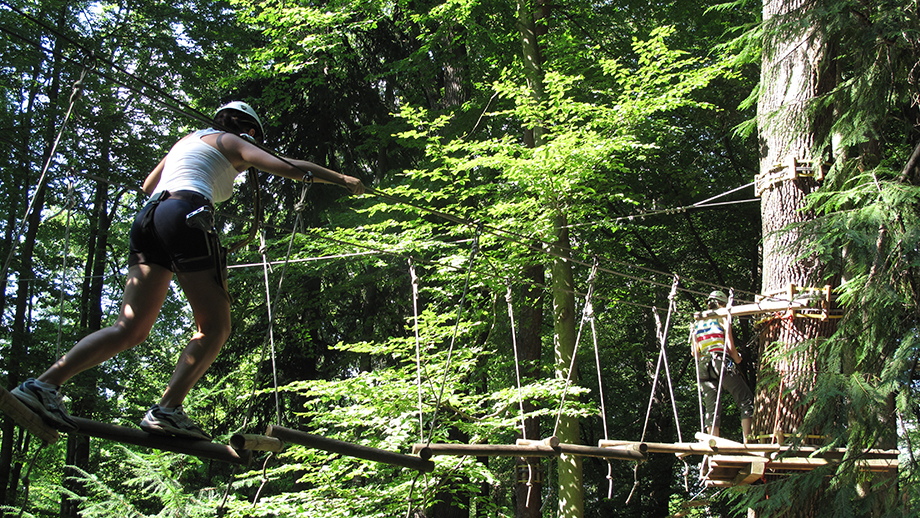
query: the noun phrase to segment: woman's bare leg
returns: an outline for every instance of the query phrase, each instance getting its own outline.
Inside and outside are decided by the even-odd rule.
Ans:
[[[209,368],[229,336],[231,327],[230,314],[230,299],[225,287],[216,279],[214,269],[205,271],[178,273],[176,277],[192,308],[197,327],[197,331],[188,344],[179,359],[177,365],[159,404],[163,407],[170,408],[180,405],[193,387]]]
[[[121,310],[118,318],[113,325],[95,332],[85,337],[38,378],[41,381],[60,386],[75,375],[99,364],[121,352],[137,345],[145,340],[157,318],[166,296],[173,275],[171,271],[158,265],[139,264],[129,267]]]

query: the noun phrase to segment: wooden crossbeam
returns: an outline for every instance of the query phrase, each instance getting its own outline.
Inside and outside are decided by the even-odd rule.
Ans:
[[[247,465],[251,459],[251,450],[235,450],[229,446],[209,441],[155,434],[150,434],[138,429],[98,422],[78,417],[72,417],[79,427],[75,433],[139,446],[185,454],[236,464]]]
[[[729,314],[735,317],[756,315],[794,310],[799,311],[811,310],[817,312],[826,311],[822,308],[810,307],[806,304],[794,301],[771,301],[767,300],[756,303],[733,306],[730,308],[719,308],[715,310],[707,310],[700,312],[695,312],[694,317],[696,320],[707,319],[719,316],[725,317]]]
[[[59,440],[60,436],[57,430],[49,426],[35,413],[17,398],[4,388],[0,387],[0,409],[14,420],[18,424],[40,439],[49,444],[53,444]]]
[[[311,434],[274,425],[268,425],[265,436],[276,438],[286,443],[296,444],[353,457],[404,467],[427,473],[433,472],[435,466],[433,462],[419,457],[401,454],[385,450],[355,444]]]
[[[839,464],[842,460],[819,457],[783,457],[772,459],[742,455],[735,456],[731,455],[715,455],[710,457],[710,464],[715,468],[735,468],[747,466],[753,462],[758,463],[765,463],[769,469],[774,470],[806,471],[829,465]],[[853,461],[856,466],[867,471],[880,472],[898,468],[898,459],[859,459]]]
[[[646,455],[640,451],[623,448],[605,448],[580,445],[576,445],[561,443],[559,448],[562,453],[571,455],[604,458],[622,460],[628,460],[637,461],[646,459]]]

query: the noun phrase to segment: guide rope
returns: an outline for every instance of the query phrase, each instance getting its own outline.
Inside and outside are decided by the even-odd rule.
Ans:
[[[76,103],[82,97],[84,81],[87,72],[96,66],[93,58],[87,58],[84,62],[80,77],[74,84],[70,98],[68,108],[52,146],[33,193],[30,199],[24,215],[20,221],[13,235],[18,236],[22,235],[24,227],[28,220],[29,216],[33,211],[38,197],[42,192],[47,178],[47,174],[67,124],[70,118]],[[19,241],[19,239],[13,239],[9,252],[0,272],[0,278],[6,278]]]
[[[640,442],[644,442],[660,374],[663,366],[667,383],[679,441],[682,442],[680,426],[673,386],[666,352],[667,338],[672,315],[676,309],[676,298],[678,286],[680,281],[679,277],[675,275],[672,282],[671,290],[668,297],[669,302],[665,325],[663,327],[657,310],[652,311],[656,324],[656,336],[659,342],[659,354],[653,379],[645,420],[643,426]],[[638,462],[634,468],[634,484],[626,501],[628,504],[638,486]]]
[[[479,241],[482,227],[476,226],[476,232],[471,251],[462,295],[458,304],[456,320],[450,344],[448,350],[445,368],[438,396],[435,403],[433,415],[430,424],[429,434],[426,443],[430,444],[433,439],[433,436],[441,403],[447,383],[449,374],[455,345],[461,321],[464,303],[468,293],[470,283],[471,275],[476,257],[479,251]]]
[[[509,279],[507,283],[506,295],[507,309],[509,318],[515,369],[518,400],[520,415],[521,435],[522,439],[527,440],[526,419],[524,405],[524,401],[520,363],[514,314],[513,308],[511,283]],[[526,459],[528,475],[526,484],[527,490],[527,496],[525,501],[529,502],[532,496],[534,473],[533,464],[530,459]]]
[[[597,257],[588,278],[588,290],[585,299],[585,305],[575,342],[572,352],[564,389],[557,412],[553,433],[554,436],[558,434],[564,405],[572,380],[576,362],[577,352],[585,321],[588,319],[588,312],[591,305],[591,300],[594,290],[594,281],[596,277],[598,266]]]
[[[732,290],[729,290],[728,299],[726,307],[728,324],[725,330],[726,336],[726,344],[723,348],[722,355],[722,359],[720,367],[719,380],[716,395],[715,405],[710,429],[713,430],[720,414],[721,404],[722,388],[725,370],[725,365],[728,353],[727,341],[728,339],[728,334],[732,332],[730,327],[731,311],[733,303],[734,294]]]

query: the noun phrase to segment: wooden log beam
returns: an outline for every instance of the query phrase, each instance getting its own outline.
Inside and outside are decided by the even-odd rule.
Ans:
[[[646,443],[618,440],[600,440],[598,446],[602,448],[626,448],[637,449],[642,452],[661,453],[672,453],[680,455],[696,455],[741,454],[766,456],[772,459],[790,455],[799,456],[809,456],[820,452],[821,457],[841,459],[847,452],[847,448],[833,448],[827,449],[815,446],[794,446],[775,444],[761,444],[751,443],[743,444],[701,434],[701,442],[693,443]],[[859,456],[869,459],[896,459],[900,452],[896,449],[862,451]]]
[[[0,409],[14,420],[18,424],[40,439],[49,444],[52,444],[58,441],[60,437],[59,432],[45,423],[40,416],[36,414],[28,407],[4,388],[0,387]]]
[[[623,460],[640,461],[646,459],[646,455],[640,451],[623,448],[604,448],[580,445],[561,443],[558,448],[561,452],[566,454],[573,455]]]
[[[757,461],[756,460],[751,462],[740,470],[739,472],[733,480],[734,485],[748,485],[759,479],[763,476],[767,462],[765,460]]]
[[[466,444],[444,443],[432,443],[428,444],[420,443],[413,445],[413,452],[418,454],[423,458],[429,458],[436,455],[471,456],[481,456],[500,457],[504,456],[529,458],[530,457],[554,457],[560,455],[556,448],[538,441],[531,444]]]
[[[276,438],[286,443],[297,444],[330,452],[377,462],[400,466],[428,473],[434,471],[434,462],[414,456],[406,455],[371,447],[364,446],[328,438],[274,425],[269,425],[265,435]]]
[[[841,459],[834,459],[818,457],[785,457],[773,459],[767,459],[743,455],[715,455],[710,458],[710,465],[715,468],[735,468],[744,467],[754,463],[766,463],[766,468],[773,470],[802,471],[808,471],[820,467],[842,463]],[[894,470],[898,469],[898,459],[859,459],[853,461],[855,466],[863,470],[877,472]]]
[[[285,444],[280,439],[263,435],[253,434],[236,434],[231,437],[230,442],[231,447],[237,450],[248,450],[259,451],[280,452],[285,449]]]
[[[425,444],[421,443],[413,445],[413,452],[418,454],[423,458],[429,458],[435,455],[478,456],[491,456],[495,457],[506,456],[529,458],[534,457],[553,457],[563,454],[634,461],[645,460],[646,456],[641,451],[625,448],[604,448],[569,444],[556,442],[555,447],[543,441],[527,441],[519,440],[517,444],[465,444],[439,443]]]
[[[229,446],[208,441],[154,434],[150,434],[138,429],[130,428],[106,423],[102,423],[78,417],[72,417],[79,427],[75,433],[139,446],[185,454],[236,464],[247,465],[251,458],[251,451],[247,450],[236,451]]]
[[[813,311],[818,312],[827,311],[819,307],[811,307],[798,301],[772,301],[768,300],[756,303],[733,306],[730,308],[725,307],[714,310],[707,310],[700,312],[694,312],[694,317],[696,320],[707,319],[719,316],[726,317],[729,313],[733,316],[737,317],[789,311]]]

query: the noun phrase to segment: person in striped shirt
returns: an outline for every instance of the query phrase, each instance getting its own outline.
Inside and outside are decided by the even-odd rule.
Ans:
[[[744,443],[751,434],[753,410],[753,394],[737,366],[743,360],[735,346],[731,326],[731,315],[718,316],[697,320],[693,327],[691,348],[698,365],[699,383],[705,405],[704,427],[710,435],[719,436],[723,401],[725,391],[731,394],[740,410]],[[711,311],[727,306],[728,298],[723,291],[714,291],[707,297],[707,305]]]

